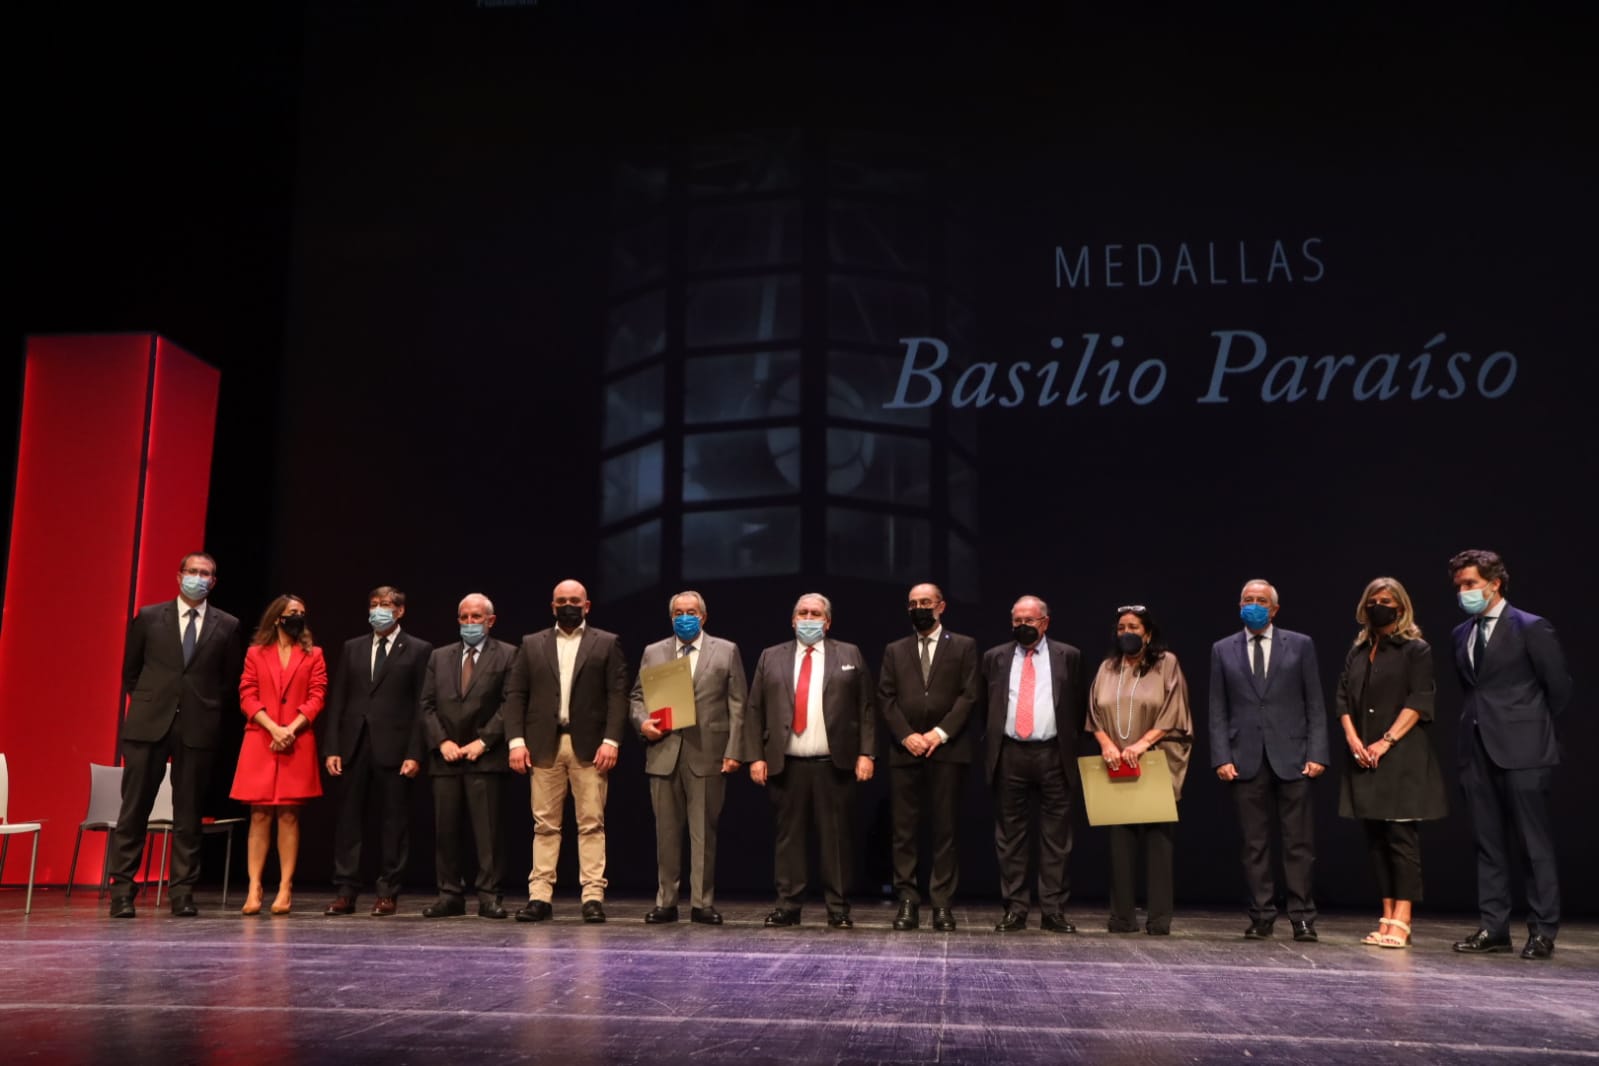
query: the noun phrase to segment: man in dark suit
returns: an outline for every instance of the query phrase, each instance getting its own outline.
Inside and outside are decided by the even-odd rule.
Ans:
[[[181,918],[197,915],[192,892],[200,874],[202,802],[209,784],[224,712],[236,711],[243,658],[243,643],[237,618],[206,602],[216,580],[216,562],[203,551],[184,556],[178,574],[179,598],[142,608],[128,627],[123,668],[123,686],[130,700],[120,735],[123,765],[121,809],[107,855],[111,918],[134,918],[135,875],[140,865],[152,807],[171,760],[174,825],[171,867],[171,913]]]
[[[1018,598],[1011,611],[1012,640],[988,650],[982,659],[988,699],[986,773],[996,808],[996,842],[1005,912],[995,928],[1001,933],[1025,929],[1030,904],[1026,870],[1031,849],[1030,819],[1036,811],[1040,841],[1037,879],[1044,931],[1075,934],[1077,928],[1063,914],[1069,891],[1068,865],[1072,841],[1071,808],[1077,781],[1076,739],[1087,712],[1087,682],[1079,648],[1045,639],[1050,614],[1046,602],[1031,595]]]
[[[405,612],[405,594],[390,585],[370,591],[368,621],[373,634],[350,639],[341,650],[325,714],[324,754],[328,773],[345,780],[335,835],[334,874],[336,897],[323,912],[329,916],[353,914],[362,881],[361,864],[367,802],[375,801],[381,817],[381,855],[372,916],[394,915],[408,856],[408,781],[419,773],[422,741],[417,719],[419,700],[432,645],[400,630],[400,621]]]
[[[895,891],[900,906],[892,927],[899,932],[919,927],[918,836],[925,816],[931,832],[932,857],[929,887],[935,930],[950,931],[956,927],[951,906],[958,882],[957,824],[963,778],[972,760],[974,727],[967,722],[981,697],[978,650],[974,639],[951,633],[941,625],[946,605],[939,586],[926,582],[909,590],[908,613],[916,634],[891,643],[885,649],[877,697],[890,738],[890,786],[893,817],[893,863]]]
[[[1573,681],[1553,626],[1543,618],[1510,606],[1506,600],[1509,577],[1504,561],[1493,551],[1469,550],[1452,557],[1449,567],[1460,605],[1472,618],[1453,630],[1455,661],[1463,693],[1459,755],[1461,782],[1471,810],[1477,848],[1479,930],[1453,947],[1458,953],[1486,953],[1512,950],[1510,934],[1512,848],[1519,848],[1526,879],[1529,937],[1520,955],[1528,960],[1550,958],[1559,927],[1560,903],[1553,828],[1548,799],[1559,754],[1554,719],[1569,703]]]
[[[703,597],[693,590],[678,593],[668,602],[674,636],[649,645],[643,653],[641,670],[687,656],[693,681],[695,723],[685,728],[662,729],[647,713],[641,679],[634,684],[631,699],[631,719],[645,742],[645,765],[656,822],[658,890],[655,906],[644,917],[649,925],[677,922],[684,828],[689,835],[691,858],[691,921],[718,926],[723,920],[714,903],[717,830],[725,794],[725,775],[738,771],[742,751],[747,682],[739,650],[734,643],[703,631],[708,615]]]
[[[854,784],[872,778],[876,728],[873,685],[864,660],[857,646],[825,638],[833,617],[829,598],[813,593],[798,598],[791,619],[796,639],[763,650],[750,686],[745,751],[753,783],[771,788],[776,812],[775,871],[777,905],[764,921],[767,927],[798,926],[807,885],[807,841],[813,824],[818,841],[820,875],[831,928],[852,929],[847,896],[854,844]]]
[[[505,719],[511,770],[531,776],[531,804],[535,830],[527,903],[514,915],[519,922],[550,919],[566,795],[571,791],[577,830],[583,921],[604,923],[603,899],[606,886],[605,809],[609,773],[614,767],[627,716],[627,668],[617,636],[586,624],[591,605],[583,584],[567,579],[556,586],[551,599],[556,625],[524,637],[516,653],[506,687]]]
[[[496,618],[493,605],[486,596],[473,592],[458,605],[459,641],[438,649],[428,659],[420,700],[421,725],[427,746],[435,816],[435,851],[439,898],[422,911],[424,918],[455,916],[466,913],[460,828],[463,812],[469,818],[476,851],[477,873],[474,883],[479,918],[503,919],[508,916],[501,902],[502,868],[499,846],[501,782],[509,767],[501,706],[514,651],[510,644],[488,637]]]
[[[1242,858],[1250,900],[1247,939],[1265,939],[1272,935],[1277,909],[1270,838],[1273,805],[1280,831],[1287,908],[1295,941],[1316,942],[1316,908],[1313,900],[1314,814],[1309,783],[1324,772],[1329,760],[1325,707],[1315,646],[1308,636],[1274,626],[1280,600],[1273,584],[1258,578],[1244,585],[1238,606],[1245,630],[1218,641],[1211,648],[1209,722],[1212,764],[1222,782],[1229,782],[1239,813],[1243,839]]]

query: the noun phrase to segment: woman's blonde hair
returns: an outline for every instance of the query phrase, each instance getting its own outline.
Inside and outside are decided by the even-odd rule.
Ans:
[[[1355,619],[1361,628],[1354,641],[1355,646],[1375,642],[1377,635],[1367,616],[1366,604],[1377,593],[1385,590],[1391,593],[1397,602],[1398,615],[1391,635],[1403,639],[1422,639],[1422,631],[1415,621],[1411,598],[1401,582],[1391,577],[1377,577],[1368,583],[1357,604]]]

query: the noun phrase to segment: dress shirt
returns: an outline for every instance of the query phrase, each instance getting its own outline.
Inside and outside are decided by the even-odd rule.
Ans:
[[[937,655],[942,632],[942,626],[939,622],[927,634],[915,633],[916,644],[917,662],[919,668],[922,644],[923,639],[930,641],[928,645],[928,663],[930,672]],[[941,727],[935,726],[932,731],[938,735],[941,743],[949,741],[948,735]]]
[[[557,652],[560,688],[560,702],[558,720],[561,726],[566,727],[570,725],[570,696],[575,670],[575,661],[578,649],[586,629],[586,623],[580,625],[569,634],[558,625],[554,629]]]
[[[823,706],[825,670],[825,640],[820,640],[810,647],[812,663],[806,711],[806,728],[803,734],[792,734],[784,751],[788,756],[803,757],[825,756],[830,754],[827,738]],[[807,647],[796,640],[794,663],[791,685],[791,693],[796,690]]]
[[[1259,645],[1262,649],[1263,667],[1263,676],[1269,676],[1274,640],[1274,625],[1269,623],[1258,635],[1262,638]],[[1254,638],[1257,634],[1246,627],[1244,631],[1246,639],[1246,661],[1252,673],[1253,670],[1253,658],[1255,646]]]
[[[197,612],[195,619],[196,627],[196,643],[198,647],[199,637],[203,634],[208,600],[202,600],[192,606]],[[191,605],[187,603],[180,597],[177,601],[179,625],[178,629],[180,644],[189,622],[187,613],[191,608]]]
[[[1008,683],[1005,734],[1008,738],[1040,741],[1053,739],[1057,732],[1051,668],[1046,640],[1042,635],[1033,647],[1035,678],[1033,725],[1032,735],[1027,738],[1018,737],[1016,727],[1017,702],[1026,650],[1020,645],[1016,644]]]
[[[696,674],[697,664],[702,647],[704,636],[703,631],[700,636],[696,637],[692,642],[688,642],[689,651],[688,655],[691,678]],[[674,650],[674,657],[680,657],[682,649],[686,644],[681,639],[677,639],[674,634],[675,645]]]
[[[1473,620],[1473,630],[1479,624],[1484,628],[1484,642],[1490,642],[1498,620],[1507,606],[1507,601],[1502,598],[1480,617],[1483,621]],[[1467,653],[1468,659],[1475,670],[1476,665],[1475,657],[1476,634],[1474,630],[1467,638]]]
[[[381,642],[388,641],[386,655],[392,655],[394,651],[394,643],[400,634],[400,628],[397,624],[386,634],[381,634],[374,632],[369,661],[369,679],[376,666],[377,650]]]

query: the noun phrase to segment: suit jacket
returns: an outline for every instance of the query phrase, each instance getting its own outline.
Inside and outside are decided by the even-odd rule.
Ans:
[[[302,714],[314,724],[324,707],[327,675],[323,652],[314,646],[309,653],[296,645],[292,649],[288,665],[280,669],[276,642],[269,645],[252,645],[247,651],[239,687],[239,706],[247,720],[230,796],[244,802],[266,802],[308,798],[321,795],[320,765],[315,737],[308,726],[286,753],[271,751],[271,735],[253,719],[262,710],[278,725],[286,727]]]
[[[569,728],[575,757],[590,763],[605,738],[620,743],[627,719],[627,668],[617,635],[586,625],[576,653],[569,704]],[[535,767],[552,767],[558,752],[561,692],[555,626],[524,637],[514,656],[507,682],[503,716],[508,739],[523,738]]]
[[[424,743],[429,753],[430,776],[455,776],[471,773],[508,772],[508,751],[502,714],[505,687],[516,650],[506,642],[487,637],[480,647],[469,690],[462,692],[461,683],[464,643],[459,641],[433,651],[428,659],[419,703]],[[487,749],[475,762],[462,759],[450,764],[439,752],[446,739],[463,746],[481,738]]]
[[[383,767],[397,767],[407,760],[422,760],[422,736],[417,717],[420,695],[432,645],[402,629],[388,652],[384,665],[374,678],[371,673],[373,638],[371,633],[348,640],[341,650],[332,683],[323,742],[323,755],[351,759],[364,731],[369,737],[375,763]]]
[[[1299,780],[1306,762],[1329,766],[1328,725],[1315,645],[1308,636],[1273,625],[1270,656],[1265,683],[1258,682],[1253,674],[1252,651],[1247,634],[1242,630],[1212,644],[1208,710],[1211,763],[1215,768],[1232,762],[1242,780],[1252,780],[1266,763],[1280,780]]]
[[[912,733],[925,733],[938,726],[948,735],[948,740],[935,749],[929,760],[968,763],[972,760],[976,728],[967,728],[968,720],[981,699],[978,650],[974,638],[952,633],[945,627],[939,637],[926,684],[921,677],[920,635],[909,636],[889,644],[885,649],[878,687],[878,702],[887,728],[891,764],[907,765],[922,761],[904,748],[903,740]]]
[[[1046,638],[1045,644],[1050,662],[1059,754],[1068,777],[1075,784],[1079,778],[1076,757],[1077,739],[1081,725],[1086,720],[1088,679],[1084,671],[1080,650],[1074,646]],[[987,704],[987,745],[985,765],[986,780],[992,785],[998,768],[1000,750],[1004,742],[1010,672],[1017,645],[1013,640],[987,650],[983,657],[983,674],[986,682]]]
[[[1523,769],[1557,765],[1559,756],[1553,718],[1564,710],[1572,693],[1572,679],[1554,629],[1547,620],[1506,604],[1489,637],[1484,659],[1473,668],[1468,655],[1468,644],[1475,640],[1476,620],[1468,620],[1453,630],[1456,666],[1464,696],[1461,721],[1459,757],[1462,768],[1471,762],[1472,725],[1475,721],[1486,751],[1495,764],[1504,769]]]
[[[824,637],[823,695],[823,714],[831,762],[840,770],[853,771],[858,756],[875,754],[876,720],[872,679],[858,646]],[[795,641],[791,640],[763,650],[750,686],[744,762],[765,761],[771,774],[781,773],[785,764],[785,750],[792,735],[795,688]]]
[[[243,664],[243,643],[237,618],[208,604],[192,660],[185,667],[177,598],[142,608],[131,622],[126,636],[122,686],[130,701],[122,728],[122,738],[149,743],[160,741],[172,727],[176,715],[180,741],[189,748],[215,749],[225,711],[237,710],[238,684]]]
[[[687,758],[690,772],[701,778],[720,774],[723,758],[740,759],[743,750],[747,681],[739,650],[733,642],[703,633],[694,676],[695,726],[668,731],[660,741],[645,741],[645,767],[647,774],[665,776],[675,773],[679,758]],[[676,656],[680,642],[675,636],[646,646],[639,669],[666,663]],[[641,680],[635,680],[630,701],[632,723],[639,729],[647,719]]]

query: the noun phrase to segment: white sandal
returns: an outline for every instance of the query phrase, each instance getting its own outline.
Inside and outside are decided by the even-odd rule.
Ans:
[[[1411,938],[1411,926],[1404,922],[1390,919],[1387,924],[1391,927],[1396,927],[1403,930],[1404,934],[1402,937],[1391,932],[1383,936],[1379,941],[1379,946],[1386,948],[1409,948]]]
[[[1378,923],[1379,929],[1368,934],[1363,938],[1362,943],[1367,945],[1378,946],[1382,946],[1384,937],[1388,935],[1385,931],[1385,927],[1392,923],[1391,919],[1385,917],[1380,919]]]

